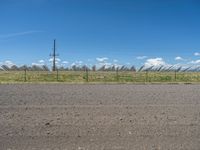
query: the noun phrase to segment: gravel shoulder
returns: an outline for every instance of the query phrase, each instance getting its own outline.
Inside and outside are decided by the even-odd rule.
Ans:
[[[0,149],[5,150],[48,150],[52,149],[59,150],[200,150],[200,85],[116,85],[89,85],[45,84],[4,84],[0,86]]]

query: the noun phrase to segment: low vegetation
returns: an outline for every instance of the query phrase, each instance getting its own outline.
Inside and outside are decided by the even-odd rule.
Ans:
[[[48,71],[0,71],[0,83],[24,82],[58,82],[79,83],[83,83],[87,82],[92,83],[104,83],[108,82],[131,83],[145,83],[166,82],[172,83],[179,82],[189,83],[194,82],[200,82],[200,72],[162,72],[144,71],[140,72],[130,71],[58,71],[54,72]]]

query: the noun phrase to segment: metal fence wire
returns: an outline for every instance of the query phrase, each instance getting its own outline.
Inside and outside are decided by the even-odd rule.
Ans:
[[[53,72],[51,71],[30,71],[26,70],[22,71],[0,71],[0,82],[78,82],[131,82],[135,83],[139,82],[146,82],[144,83],[153,82],[200,82],[200,72],[178,72],[174,71],[168,72],[143,71],[139,72],[131,71],[118,71],[120,70],[112,71],[90,71],[86,69],[87,70],[81,71],[60,71],[58,70]]]

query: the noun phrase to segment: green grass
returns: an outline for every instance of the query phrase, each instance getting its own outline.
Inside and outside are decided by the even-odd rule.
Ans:
[[[165,83],[172,83],[176,82],[177,83],[181,82],[186,83],[200,83],[200,73],[196,72],[180,72],[175,74],[175,72],[121,72],[109,72],[103,71],[105,72],[95,71],[97,72],[90,71],[87,73],[83,71],[62,71],[58,72],[58,76],[57,77],[57,72],[37,71],[27,71],[25,76],[25,71],[0,71],[0,83],[5,83],[26,82],[56,82],[77,83],[88,83],[86,82],[93,83],[156,83],[160,82]]]

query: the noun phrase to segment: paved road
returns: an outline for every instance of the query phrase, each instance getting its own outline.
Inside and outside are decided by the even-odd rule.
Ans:
[[[3,150],[93,150],[200,150],[200,85],[76,85],[54,84],[13,84],[11,85],[0,85],[0,149]]]

